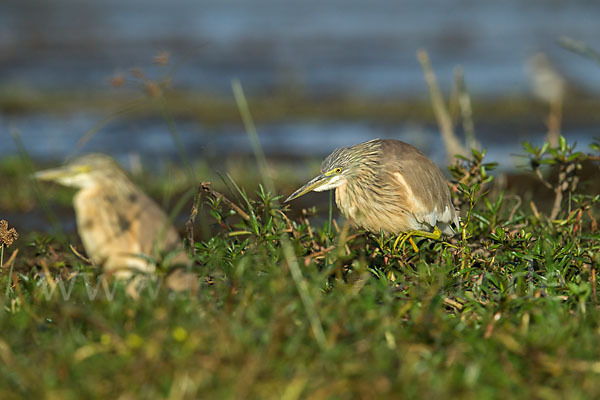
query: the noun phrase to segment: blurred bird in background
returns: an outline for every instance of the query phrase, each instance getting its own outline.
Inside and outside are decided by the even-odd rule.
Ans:
[[[56,182],[65,186],[79,188],[73,200],[78,230],[86,252],[92,262],[119,277],[128,277],[135,270],[151,273],[155,270],[154,260],[164,253],[168,253],[167,259],[169,265],[188,264],[189,260],[182,248],[182,242],[179,235],[165,214],[156,203],[137,187],[120,167],[114,159],[102,154],[90,154],[72,160],[62,167],[36,172],[35,177],[41,180]]]
[[[437,165],[416,148],[406,143],[391,139],[376,139],[356,145],[337,149],[326,158],[321,166],[321,174],[300,188],[284,201],[288,202],[312,191],[320,191],[335,189],[336,204],[343,214],[357,226],[374,233],[383,232],[390,235],[400,235],[394,243],[394,247],[408,239],[414,249],[419,251],[411,237],[419,236],[438,240],[442,235],[453,236],[459,223],[457,214],[453,206],[447,181]]]

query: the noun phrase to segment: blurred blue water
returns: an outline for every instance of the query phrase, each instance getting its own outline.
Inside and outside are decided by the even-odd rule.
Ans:
[[[336,92],[366,94],[370,96],[425,96],[427,92],[415,54],[420,47],[428,50],[442,86],[449,90],[453,68],[459,63],[464,69],[470,93],[497,96],[529,92],[529,83],[523,64],[532,51],[544,50],[572,83],[600,93],[600,69],[593,63],[558,47],[555,39],[564,34],[587,42],[600,49],[600,1],[517,0],[489,1],[463,0],[325,0],[84,0],[0,1],[0,88],[26,87],[34,91],[64,89],[109,90],[108,77],[137,65],[153,73],[152,58],[159,51],[168,50],[177,66],[173,74],[174,86],[230,95],[232,78],[240,78],[247,92],[266,91],[281,85],[297,85],[315,94]],[[392,126],[341,121],[289,122],[259,126],[264,148],[272,155],[324,155],[334,148],[378,137],[394,137],[418,145],[440,163],[444,158],[435,126]],[[19,131],[27,150],[37,159],[61,159],[73,153],[78,139],[105,116],[76,111],[60,115],[0,116],[0,157],[17,152],[8,130]],[[110,123],[80,151],[102,151],[121,157],[136,151],[146,157],[176,157],[176,150],[162,119]],[[239,126],[206,127],[191,121],[176,121],[187,149],[197,157],[249,152],[247,138]],[[544,130],[506,135],[507,127],[480,128],[478,138],[490,151],[491,158],[510,168],[515,163],[507,154],[520,152],[520,140],[542,141]],[[582,130],[567,132],[569,139],[587,145],[594,134]]]
[[[106,125],[81,147],[75,146],[85,134],[102,116],[91,113],[75,113],[67,115],[26,115],[0,119],[0,125],[11,127],[31,157],[40,161],[57,161],[66,157],[89,152],[104,152],[112,155],[126,165],[131,155],[141,156],[146,165],[160,166],[162,161],[179,159],[180,155],[164,121],[158,118],[133,121],[117,120]],[[440,165],[446,165],[446,153],[436,126],[409,124],[390,125],[373,123],[328,120],[317,122],[294,121],[264,124],[257,126],[262,146],[267,156],[291,161],[304,159],[308,157],[322,158],[338,147],[347,146],[376,138],[393,138],[405,141],[418,147]],[[218,170],[226,158],[239,156],[253,158],[252,147],[242,125],[207,126],[195,121],[179,120],[177,124],[177,129],[189,156],[195,160],[206,160]],[[487,161],[498,162],[500,170],[513,170],[524,161],[514,155],[523,154],[521,146],[523,139],[537,145],[541,144],[545,136],[544,130],[532,130],[525,133],[520,129],[503,129],[503,127],[482,125],[478,131],[477,138],[488,153]],[[579,149],[586,149],[595,136],[599,136],[596,130],[581,129],[564,132],[570,142],[577,142]],[[17,142],[7,135],[1,138],[0,158],[17,153]]]
[[[293,80],[315,91],[355,91],[386,95],[424,93],[424,86],[415,53],[418,48],[428,49],[443,86],[449,86],[454,65],[462,64],[471,92],[491,95],[527,91],[528,84],[522,63],[535,50],[545,50],[571,80],[593,90],[600,91],[600,72],[594,64],[559,48],[554,42],[561,35],[568,35],[600,48],[600,1],[527,0],[479,1],[471,0],[331,0],[325,1],[251,0],[21,0],[0,2],[0,85],[19,83],[36,88],[103,87],[111,74],[120,69],[125,70],[134,65],[147,66],[157,51],[168,49],[181,64],[174,75],[176,83],[204,90],[229,92],[231,78],[240,78],[248,90],[262,90]]]

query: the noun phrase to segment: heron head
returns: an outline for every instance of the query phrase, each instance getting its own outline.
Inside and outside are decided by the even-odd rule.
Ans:
[[[74,159],[66,163],[64,166],[40,171],[36,172],[33,176],[37,179],[47,181],[53,181],[65,186],[79,188],[83,188],[95,186],[101,183],[109,182],[119,176],[124,175],[124,173],[115,161],[111,157],[101,154],[88,154]]]
[[[321,166],[321,174],[311,180],[288,197],[285,202],[293,200],[311,191],[323,191],[336,188],[364,173],[371,164],[376,163],[379,155],[380,145],[379,139],[355,145],[355,146],[339,148],[333,151],[323,162]]]

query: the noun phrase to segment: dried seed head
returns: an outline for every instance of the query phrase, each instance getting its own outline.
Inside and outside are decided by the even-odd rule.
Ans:
[[[154,63],[159,65],[161,66],[165,66],[169,64],[170,57],[170,53],[166,51],[160,51],[154,58]]]
[[[125,77],[121,74],[117,74],[110,78],[110,83],[113,87],[118,88],[122,86],[125,82]]]
[[[4,220],[0,220],[0,245],[6,245],[7,247],[11,246],[14,241],[18,239],[18,235],[17,231],[13,228],[8,229],[8,223]]]
[[[138,67],[134,67],[130,69],[130,71],[131,75],[139,79],[144,79],[145,75],[142,69]]]

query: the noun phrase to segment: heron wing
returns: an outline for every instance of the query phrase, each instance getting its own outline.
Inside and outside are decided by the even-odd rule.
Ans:
[[[452,223],[458,225],[458,217],[452,203],[450,193],[446,179],[437,165],[416,148],[406,143],[394,140],[382,140],[382,164],[387,172],[393,176],[389,179],[397,185],[397,190],[402,192],[407,203],[407,208],[411,210],[416,220],[431,227],[438,226],[445,234],[453,234]]]
[[[134,186],[128,190],[116,189],[112,187],[96,187],[82,190],[77,194],[74,200],[79,232],[89,257],[97,264],[109,264],[113,267],[124,267],[146,269],[147,263],[143,258],[135,256],[141,254],[152,256],[163,250],[170,250],[180,244],[179,236],[165,214],[154,201]]]
[[[137,233],[138,240],[142,245],[142,250],[144,254],[149,254],[156,255],[163,252],[170,252],[174,250],[178,250],[169,261],[169,265],[180,264],[188,264],[190,260],[183,248],[181,238],[171,221],[164,211],[151,198],[141,191],[136,191],[137,199],[131,199],[132,207],[137,214],[139,223]]]

